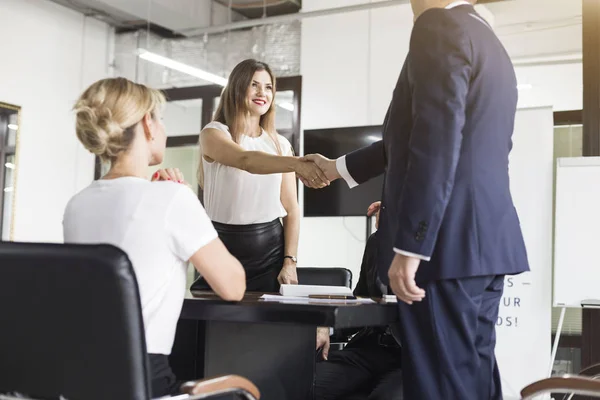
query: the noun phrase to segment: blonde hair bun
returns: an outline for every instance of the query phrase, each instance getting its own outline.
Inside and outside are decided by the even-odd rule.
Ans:
[[[85,148],[94,154],[109,159],[116,157],[122,150],[122,138],[123,130],[119,124],[112,119],[112,112],[107,108],[98,107],[94,108],[86,105],[80,105],[76,110],[76,131],[78,138]]]
[[[154,113],[156,109],[165,103],[164,95],[159,91],[131,81],[124,78],[111,78],[98,81],[91,85],[80,97],[73,108],[76,114],[76,135],[85,148],[105,161],[113,161],[122,152],[127,150],[134,138],[136,125],[140,122],[147,113]]]

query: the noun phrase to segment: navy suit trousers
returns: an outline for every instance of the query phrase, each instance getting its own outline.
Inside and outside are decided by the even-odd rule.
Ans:
[[[421,301],[409,305],[399,301],[400,323],[400,332],[402,344],[404,395],[404,399],[435,400],[502,400],[502,394],[500,376],[494,353],[496,339],[495,326],[504,286],[504,275],[432,281],[423,286],[427,296]]]

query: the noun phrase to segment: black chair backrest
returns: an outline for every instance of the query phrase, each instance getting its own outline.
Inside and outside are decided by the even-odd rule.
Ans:
[[[19,393],[26,397],[41,399],[57,399],[61,396],[69,400],[150,400],[149,375],[143,324],[137,282],[130,262],[125,253],[115,247],[106,245],[75,245],[2,242],[0,246],[0,393]]]
[[[332,268],[310,267],[297,267],[298,283],[304,285],[315,285],[338,286],[352,287],[352,275],[351,271],[345,268],[336,267]]]

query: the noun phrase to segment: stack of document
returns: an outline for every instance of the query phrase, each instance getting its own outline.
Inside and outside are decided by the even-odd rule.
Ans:
[[[281,284],[280,293],[282,296],[301,297],[307,297],[313,295],[347,296],[352,297],[353,295],[351,288],[340,286],[331,286],[309,285],[299,285]]]
[[[375,301],[369,298],[343,299],[318,299],[306,297],[296,296],[287,296],[277,295],[263,294],[260,298],[264,301],[268,301],[288,303],[311,304],[311,303],[316,304],[368,304],[375,303]]]
[[[355,299],[350,288],[338,286],[300,285],[296,285],[282,284],[280,290],[280,295],[270,295],[266,294],[260,297],[266,301],[274,301],[290,303],[325,303],[332,304],[339,303],[350,304],[355,303],[360,304],[375,303],[371,298],[363,298]],[[324,298],[311,298],[311,296],[318,296]],[[326,296],[332,296],[332,298],[326,298]]]

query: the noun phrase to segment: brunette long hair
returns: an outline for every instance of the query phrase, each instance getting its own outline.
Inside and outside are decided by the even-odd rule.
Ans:
[[[258,61],[254,59],[246,59],[235,66],[229,77],[228,82],[223,91],[213,120],[224,124],[228,127],[234,142],[239,144],[242,136],[246,128],[245,121],[245,115],[247,112],[247,106],[246,101],[248,88],[250,87],[255,72],[260,71],[265,71],[270,75],[273,88],[273,98],[269,109],[260,119],[260,125],[271,138],[275,144],[278,154],[281,155],[282,151],[275,127],[275,104],[276,80],[270,68],[266,63]],[[201,154],[198,172],[198,180],[200,187],[204,188],[204,180],[202,154]]]

